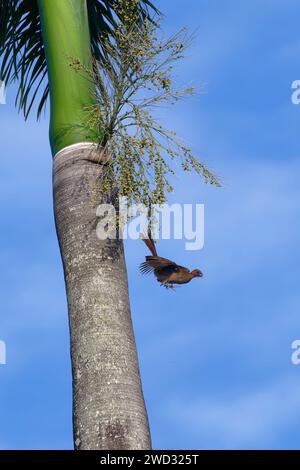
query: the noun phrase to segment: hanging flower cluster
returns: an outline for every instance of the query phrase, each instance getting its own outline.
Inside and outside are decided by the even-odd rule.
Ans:
[[[203,177],[205,182],[220,187],[219,179],[202,163],[194,156],[190,148],[184,145],[174,132],[167,129],[161,125],[154,115],[160,105],[173,105],[186,96],[195,94],[192,87],[177,89],[173,81],[173,70],[176,63],[183,58],[191,39],[184,28],[168,39],[161,38],[160,18],[139,17],[137,13],[136,6],[139,0],[119,0],[116,12],[119,20],[116,27],[114,40],[107,44],[105,36],[101,37],[105,59],[101,64],[95,61],[91,70],[84,71],[96,85],[96,105],[87,110],[87,126],[98,130],[99,144],[106,154],[107,160],[102,179],[99,183],[102,192],[116,190],[119,195],[127,197],[128,203],[159,204],[166,202],[167,194],[174,191],[168,179],[175,174],[174,167],[179,166],[186,172],[194,171]],[[77,59],[70,59],[70,65],[79,72],[85,69]]]

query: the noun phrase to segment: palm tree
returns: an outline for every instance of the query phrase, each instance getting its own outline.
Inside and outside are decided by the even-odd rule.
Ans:
[[[85,123],[87,106],[93,104],[94,86],[83,74],[76,73],[68,63],[70,57],[76,57],[83,65],[90,67],[93,58],[101,62],[105,51],[99,41],[99,32],[103,33],[108,41],[113,37],[117,16],[116,5],[119,0],[0,0],[0,55],[1,59],[0,80],[18,82],[17,105],[27,118],[34,104],[38,99],[37,116],[41,116],[49,94],[50,98],[50,142],[53,155],[53,187],[55,220],[64,270],[69,312],[73,385],[73,402],[74,444],[76,449],[149,449],[151,445],[148,421],[142,390],[135,342],[130,313],[126,268],[122,240],[99,240],[96,236],[96,206],[101,202],[115,203],[114,194],[107,194],[96,202],[91,193],[103,171],[103,164],[96,145],[101,129],[87,130]],[[140,0],[136,7],[142,19],[154,6],[147,0]]]

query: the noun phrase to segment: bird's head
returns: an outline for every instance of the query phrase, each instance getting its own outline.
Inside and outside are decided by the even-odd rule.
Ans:
[[[193,269],[195,270],[191,271],[191,273],[193,276],[194,277],[203,277],[203,275],[202,271],[198,269]]]

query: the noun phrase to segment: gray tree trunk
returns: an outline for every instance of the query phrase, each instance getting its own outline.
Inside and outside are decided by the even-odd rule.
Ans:
[[[151,443],[147,415],[142,390],[135,342],[131,319],[128,292],[127,278],[122,239],[100,241],[96,235],[96,226],[99,220],[96,215],[97,204],[110,201],[95,201],[95,191],[99,184],[103,168],[100,158],[101,154],[90,144],[77,144],[61,151],[54,157],[53,183],[55,220],[64,269],[68,303],[71,343],[71,351],[73,382],[73,410],[74,440],[76,449],[151,449]]]

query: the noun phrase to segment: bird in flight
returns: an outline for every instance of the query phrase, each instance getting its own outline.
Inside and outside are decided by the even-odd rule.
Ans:
[[[149,233],[148,237],[142,234],[141,238],[149,249],[152,255],[150,256],[146,256],[146,260],[140,265],[140,272],[143,274],[148,274],[153,273],[162,286],[173,289],[175,284],[185,284],[189,282],[194,278],[199,277],[203,277],[203,274],[198,268],[191,271],[187,268],[179,265],[171,260],[158,256],[154,242]]]

